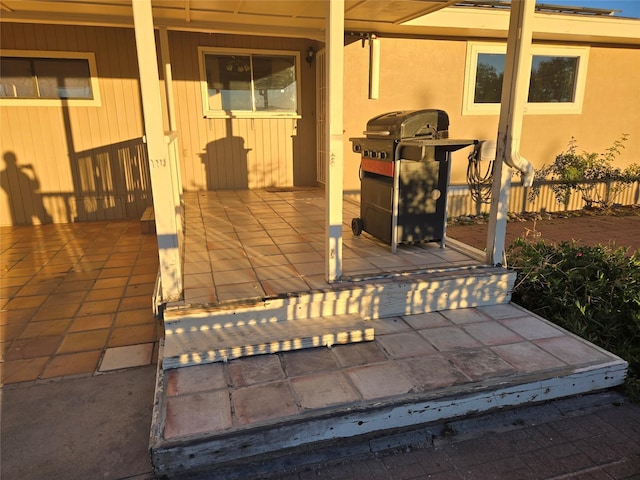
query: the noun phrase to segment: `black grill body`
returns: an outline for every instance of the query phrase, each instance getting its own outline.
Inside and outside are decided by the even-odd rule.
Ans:
[[[360,217],[352,220],[353,233],[357,235],[363,230],[391,245],[394,252],[397,244],[437,241],[443,246],[445,241],[447,192],[450,168],[450,152],[475,143],[475,140],[448,139],[449,118],[443,110],[417,110],[392,112],[373,117],[367,124],[364,138],[351,138],[353,151],[361,155],[361,198]]]

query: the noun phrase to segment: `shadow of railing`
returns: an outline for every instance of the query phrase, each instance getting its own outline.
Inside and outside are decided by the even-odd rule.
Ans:
[[[72,153],[70,161],[74,182],[75,214],[69,221],[89,221],[139,217],[152,202],[150,173],[146,150],[142,137],[87,150]]]

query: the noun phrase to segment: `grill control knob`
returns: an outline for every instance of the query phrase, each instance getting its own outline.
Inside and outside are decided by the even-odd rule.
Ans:
[[[385,152],[380,152],[379,154],[379,158],[382,159],[386,159],[387,157],[387,153]]]

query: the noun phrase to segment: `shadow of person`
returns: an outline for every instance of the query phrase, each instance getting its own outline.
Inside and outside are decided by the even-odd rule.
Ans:
[[[207,144],[205,152],[200,155],[201,161],[205,167],[207,186],[208,191],[228,189],[235,189],[239,190],[248,189],[249,185],[249,171],[247,154],[252,150],[245,148],[244,140],[242,137],[230,136],[213,141]]]
[[[34,225],[34,218],[38,219],[40,224],[52,223],[54,221],[45,208],[40,190],[40,183],[35,173],[33,166],[29,164],[23,165],[18,165],[15,153],[11,151],[6,151],[3,156],[5,164],[5,169],[0,171],[0,185],[7,195],[11,209],[12,221],[12,225]]]

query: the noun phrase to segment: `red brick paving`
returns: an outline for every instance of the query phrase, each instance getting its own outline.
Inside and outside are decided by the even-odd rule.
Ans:
[[[599,215],[564,218],[543,219],[538,221],[512,222],[507,223],[506,246],[510,245],[517,237],[543,240],[554,243],[574,240],[583,244],[592,246],[597,244],[621,247],[629,247],[631,252],[640,249],[640,216],[636,215],[624,216],[614,216]],[[463,242],[481,250],[486,249],[488,227],[486,223],[476,225],[457,225],[447,227],[447,236]]]

